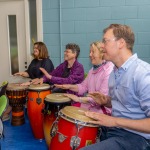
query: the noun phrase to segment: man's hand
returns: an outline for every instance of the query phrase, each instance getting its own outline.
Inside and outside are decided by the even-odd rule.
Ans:
[[[94,112],[87,111],[86,113],[85,111],[85,115],[95,120],[96,121],[90,121],[90,123],[101,125],[101,126],[114,127],[116,126],[116,120],[117,118],[103,114],[98,113]]]

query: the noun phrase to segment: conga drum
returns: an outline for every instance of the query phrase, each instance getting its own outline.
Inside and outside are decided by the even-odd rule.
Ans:
[[[50,85],[48,84],[40,84],[36,85],[30,85],[28,89],[28,93],[27,110],[28,116],[30,123],[33,134],[36,139],[44,139],[43,122],[43,117],[42,110],[44,106],[44,99],[47,95],[51,93],[50,89]]]
[[[43,126],[45,139],[48,147],[49,147],[51,139],[50,133],[51,127],[53,123],[58,116],[58,114],[59,110],[66,106],[72,105],[71,104],[71,99],[63,95],[63,93],[53,93],[48,95],[47,95],[44,101],[45,106],[43,110],[44,117]]]
[[[52,137],[50,145],[49,150],[59,150],[57,149],[66,150],[77,150],[88,145],[92,144],[96,142],[96,140],[98,129],[98,125],[95,125],[88,122],[94,119],[92,119],[84,115],[84,112],[87,110],[85,109],[72,106],[67,106],[60,110],[60,111],[58,116],[56,120],[53,124],[51,131],[51,135]]]
[[[10,106],[12,106],[12,116],[11,123],[12,125],[17,126],[21,125],[25,123],[24,110],[24,105],[26,102],[26,98],[27,94],[26,92],[28,87],[26,86],[21,86],[17,83],[9,83],[6,89],[7,98],[8,96]]]

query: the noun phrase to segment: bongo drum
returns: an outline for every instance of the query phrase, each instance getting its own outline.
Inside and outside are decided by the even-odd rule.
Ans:
[[[48,84],[39,84],[37,85],[30,85],[28,89],[28,96],[27,107],[27,111],[31,127],[31,128],[33,132],[34,137],[37,139],[42,139],[44,138],[43,125],[43,119],[42,110],[44,106],[44,99],[47,95],[51,93],[50,90],[50,85]]]
[[[9,83],[6,89],[7,98],[8,96],[10,106],[12,106],[12,116],[11,123],[12,125],[17,126],[21,125],[25,123],[24,112],[24,105],[26,102],[26,94],[27,86],[21,86],[17,83]]]
[[[52,137],[50,145],[49,150],[59,150],[57,149],[66,150],[77,150],[85,146],[92,144],[96,142],[96,140],[98,129],[98,125],[95,125],[88,122],[94,119],[92,119],[84,115],[84,112],[87,110],[85,109],[72,106],[67,106],[62,109],[61,109],[57,118],[53,124],[51,131],[51,135]]]
[[[72,105],[71,104],[71,99],[63,95],[63,93],[55,93],[47,95],[44,101],[45,106],[43,110],[44,117],[43,126],[45,139],[48,147],[49,147],[51,139],[50,133],[51,127],[53,123],[58,116],[58,114],[59,110],[66,106]]]

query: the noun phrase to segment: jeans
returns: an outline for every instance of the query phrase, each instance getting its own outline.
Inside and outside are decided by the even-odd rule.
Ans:
[[[150,140],[146,140],[145,138],[141,136],[125,130],[124,129],[116,128],[110,128],[102,127],[102,134],[100,138],[100,142],[96,143],[86,147],[79,149],[82,150],[150,150]]]

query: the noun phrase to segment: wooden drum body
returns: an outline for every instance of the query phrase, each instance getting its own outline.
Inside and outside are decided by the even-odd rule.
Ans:
[[[52,137],[50,145],[49,150],[59,150],[57,149],[66,150],[77,150],[88,145],[95,143],[96,141],[97,134],[98,130],[98,126],[93,124],[91,124],[87,123],[91,120],[90,118],[85,116],[84,113],[87,110],[85,109],[84,109],[72,106],[67,106],[60,110],[59,115],[55,122],[54,121],[53,126],[51,130],[51,135]]]
[[[51,93],[50,90],[50,85],[46,84],[41,84],[43,85],[37,84],[39,85],[33,85],[29,86],[28,91],[28,96],[27,107],[27,111],[30,123],[33,133],[34,137],[37,139],[42,139],[44,138],[43,125],[43,117],[42,110],[44,106],[44,99],[47,95]]]
[[[43,124],[44,134],[47,145],[49,147],[51,139],[50,133],[51,127],[53,123],[56,119],[58,117],[58,113],[60,109],[65,108],[63,107],[71,105],[71,101],[68,97],[64,96],[63,97],[63,93],[55,93],[47,95],[44,101],[45,106],[43,111],[44,115],[44,119]]]
[[[24,112],[24,105],[26,102],[26,97],[27,93],[26,95],[27,86],[20,86],[20,85],[15,83],[11,83],[10,85],[9,83],[6,89],[6,93],[9,100],[10,107],[11,105],[12,107],[12,115],[11,124],[15,126],[21,125],[25,123]]]

